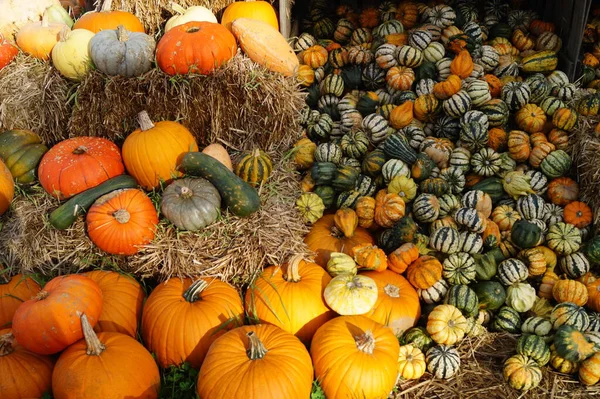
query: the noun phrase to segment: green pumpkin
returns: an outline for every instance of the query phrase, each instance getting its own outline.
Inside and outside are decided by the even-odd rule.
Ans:
[[[270,156],[263,151],[256,148],[255,150],[244,153],[242,157],[236,166],[235,173],[243,180],[253,186],[264,184],[271,175],[273,168],[272,162]]]
[[[423,79],[436,79],[438,72],[435,63],[427,61],[425,61],[418,67],[414,69],[415,75],[415,82]]]
[[[589,317],[584,308],[570,302],[562,302],[554,307],[551,313],[551,321],[555,329],[566,325],[571,326],[581,331],[583,331],[587,329],[589,325]]]
[[[357,89],[361,86],[362,82],[362,69],[360,65],[345,65],[340,74],[342,78],[344,83],[344,87],[347,89],[353,90]]]
[[[417,159],[417,154],[410,144],[406,136],[401,132],[397,132],[387,137],[383,144],[383,151],[388,159],[397,159],[401,160],[408,165],[413,165]]]
[[[516,245],[521,248],[531,248],[539,245],[542,237],[542,232],[541,228],[537,225],[524,219],[520,219],[515,222],[512,228],[511,233],[511,241]]]
[[[550,359],[551,354],[549,348],[543,338],[532,334],[523,334],[517,341],[516,350],[518,354],[529,357],[535,361],[541,366],[546,365]]]
[[[538,316],[533,316],[526,319],[521,326],[521,330],[523,334],[534,334],[543,338],[544,338],[545,342],[551,341],[552,327],[552,323],[548,319]]]
[[[515,310],[507,306],[502,306],[496,314],[492,323],[492,328],[496,331],[505,331],[511,333],[518,333],[520,330],[522,322],[519,313]]]
[[[358,200],[362,195],[359,191],[353,190],[345,191],[339,194],[337,198],[336,204],[338,209],[345,208],[349,208],[354,209]]]
[[[495,177],[489,177],[474,185],[471,189],[476,190],[482,191],[490,195],[491,199],[495,203],[504,197],[505,193],[502,181],[502,179]]]
[[[351,166],[346,165],[338,167],[336,175],[331,184],[334,189],[339,192],[351,190],[354,188],[359,175],[359,173],[356,169]]]
[[[497,272],[497,264],[496,260],[493,255],[491,251],[483,254],[473,254],[472,256],[475,262],[475,266],[476,278],[479,281],[485,281],[489,280],[495,276]]]
[[[498,281],[483,281],[482,282],[475,284],[471,287],[478,297],[480,309],[493,310],[499,309],[504,303],[506,299],[506,290]]]
[[[415,161],[411,168],[411,175],[413,179],[417,182],[425,181],[430,177],[436,167],[435,163],[427,154],[423,153],[419,153],[416,157]],[[445,190],[442,195],[450,191],[450,185],[445,179],[439,179],[445,182],[445,185],[437,186],[441,190]],[[431,193],[437,196],[437,194]]]
[[[364,117],[370,114],[375,113],[379,104],[379,99],[370,92],[365,94],[360,97],[357,103],[357,109],[361,114]]]
[[[324,185],[320,186],[316,186],[313,192],[319,196],[322,200],[325,208],[330,209],[335,204],[336,200],[336,194],[334,189],[331,186]]]
[[[307,95],[305,99],[306,104],[310,107],[312,108],[316,108],[318,104],[318,101],[321,96],[321,92],[318,83],[314,83],[306,89]]]
[[[377,149],[365,154],[362,164],[362,172],[366,175],[371,177],[375,177],[380,174],[383,166],[387,160],[384,151]]]
[[[573,362],[579,362],[586,359],[594,353],[594,344],[588,341],[582,332],[572,326],[564,325],[558,328],[554,336],[554,346],[558,355],[567,360]]]
[[[357,159],[361,159],[367,152],[369,145],[369,138],[367,134],[362,131],[358,130],[345,134],[341,139],[340,144],[341,148],[346,156]]]
[[[594,116],[599,114],[600,108],[600,98],[597,94],[593,94],[584,97],[579,100],[577,104],[577,112],[584,116]]]
[[[406,345],[410,344],[418,348],[423,352],[426,352],[427,350],[435,345],[435,343],[429,335],[427,331],[424,327],[417,326],[408,329],[402,336],[400,340],[402,345]]]
[[[311,168],[311,175],[314,181],[317,186],[324,185],[330,185],[337,176],[337,168],[335,164],[330,162],[314,162]]]
[[[589,261],[595,264],[600,264],[600,236],[596,236],[586,243],[583,250],[585,254]]]
[[[379,241],[379,246],[387,252],[390,252],[396,249],[404,243],[413,242],[417,233],[418,227],[413,219],[409,216],[404,216],[390,229],[385,230],[381,235]]]
[[[478,296],[468,285],[454,285],[449,290],[446,298],[445,303],[452,305],[459,309],[465,316],[470,317],[478,314],[479,306]]]
[[[8,168],[16,183],[23,184],[30,184],[35,182],[37,167],[42,157],[48,149],[41,141],[38,135],[28,130],[8,130],[0,133],[0,158]]]
[[[556,150],[548,154],[545,158],[540,165],[541,171],[549,178],[555,178],[563,176],[567,174],[570,169],[572,164],[572,160],[569,154],[562,150]]]
[[[489,30],[488,39],[490,40],[499,37],[510,39],[512,33],[512,29],[509,24],[504,23],[497,23],[492,26]]]

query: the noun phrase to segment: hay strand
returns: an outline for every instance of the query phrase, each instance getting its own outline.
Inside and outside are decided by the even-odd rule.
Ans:
[[[58,204],[38,187],[30,194],[21,193],[14,202],[8,215],[4,217],[4,224],[0,233],[0,255],[6,259],[0,259],[12,272],[40,272],[44,274],[67,274],[94,267],[117,268],[143,278],[153,278],[164,280],[172,276],[206,276],[217,277],[240,286],[252,280],[265,265],[279,264],[295,253],[307,254],[308,250],[302,240],[307,230],[295,206],[296,197],[299,190],[299,178],[286,162],[281,161],[269,180],[260,190],[261,210],[247,218],[238,218],[225,212],[216,223],[197,233],[179,232],[165,220],[161,221],[155,240],[134,256],[128,257],[109,256],[96,248],[85,234],[84,221],[80,219],[69,229],[62,231],[54,229],[48,224],[48,215]]]
[[[59,73],[47,63],[21,53],[13,62],[0,71],[0,130],[9,129],[27,129],[36,132],[42,139],[45,144],[49,145],[66,138],[68,120],[71,113],[70,95],[75,85],[61,77]]]
[[[155,69],[138,78],[108,77],[98,72],[91,72],[76,92],[77,103],[68,126],[71,136],[90,135],[104,137],[119,142],[137,128],[136,115],[145,109],[154,121],[167,120],[177,120],[184,124],[196,137],[199,145],[203,146],[220,141],[237,150],[250,149],[258,144],[263,149],[274,151],[285,151],[290,147],[300,128],[296,117],[303,104],[303,95],[298,89],[296,81],[268,71],[242,55],[238,54],[225,66],[209,76],[170,77]]]

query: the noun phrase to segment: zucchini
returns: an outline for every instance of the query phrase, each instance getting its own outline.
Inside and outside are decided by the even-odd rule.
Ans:
[[[132,176],[126,175],[119,175],[108,180],[95,187],[89,189],[73,197],[56,209],[50,214],[49,221],[52,226],[57,229],[66,229],[74,223],[80,215],[84,214],[98,198],[115,190],[119,189],[134,188],[138,187],[137,181]]]
[[[249,185],[214,158],[200,152],[189,152],[184,155],[181,163],[180,168],[184,173],[205,178],[215,186],[221,195],[226,205],[234,215],[242,217],[248,216],[257,211],[260,207],[260,199],[256,190]]]

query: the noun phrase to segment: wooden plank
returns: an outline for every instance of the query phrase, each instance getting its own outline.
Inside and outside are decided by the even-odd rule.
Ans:
[[[290,21],[291,21],[289,8],[290,8],[289,4],[289,0],[279,0],[279,18],[280,32],[286,39],[289,38],[290,28]]]

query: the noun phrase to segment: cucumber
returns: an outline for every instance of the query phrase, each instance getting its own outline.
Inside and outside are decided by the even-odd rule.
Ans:
[[[219,192],[229,210],[236,216],[245,217],[257,211],[260,207],[260,200],[257,191],[217,160],[207,155],[200,152],[189,152],[184,155],[181,163],[180,168],[184,173],[205,178],[215,186]]]
[[[49,220],[51,225],[57,229],[66,229],[74,223],[80,215],[84,214],[98,198],[115,190],[119,189],[134,188],[138,187],[137,181],[132,177],[128,175],[119,175],[108,180],[95,187],[89,189],[73,197],[59,207],[50,214]]]

